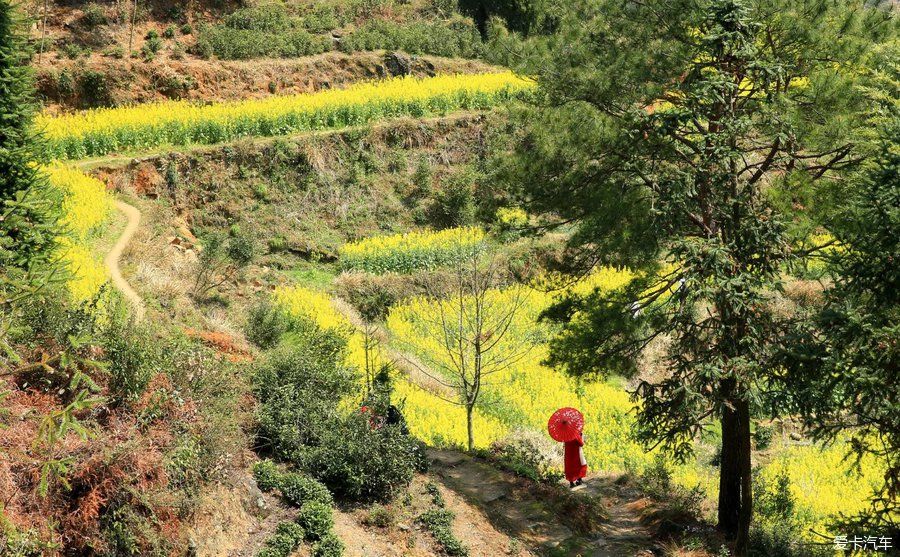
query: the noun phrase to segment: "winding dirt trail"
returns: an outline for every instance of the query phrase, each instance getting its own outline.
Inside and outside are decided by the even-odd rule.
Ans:
[[[125,279],[122,274],[119,261],[125,249],[140,225],[141,212],[136,208],[120,200],[116,202],[116,206],[127,218],[127,224],[121,235],[105,258],[104,263],[109,270],[112,284],[120,291],[132,307],[134,320],[139,322],[144,319],[146,311],[144,302]]]

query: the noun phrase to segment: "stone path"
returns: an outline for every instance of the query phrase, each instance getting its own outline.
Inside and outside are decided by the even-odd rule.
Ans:
[[[654,555],[651,549],[654,545],[649,532],[640,522],[640,510],[646,503],[637,492],[618,486],[612,477],[589,478],[584,488],[577,490],[578,496],[598,496],[607,510],[608,518],[599,532],[589,536],[576,533],[564,523],[552,508],[536,494],[524,489],[521,481],[485,462],[454,451],[430,449],[428,453],[432,464],[432,472],[448,487],[482,509],[497,527],[527,544],[543,555],[574,555],[602,557],[648,557]]]

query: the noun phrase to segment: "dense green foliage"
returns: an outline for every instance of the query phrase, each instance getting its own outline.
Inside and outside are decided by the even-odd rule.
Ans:
[[[340,409],[340,401],[357,393],[359,384],[355,375],[346,364],[346,341],[336,330],[325,330],[306,320],[293,317],[290,329],[278,347],[271,351],[255,373],[254,386],[259,401],[257,438],[260,448],[307,471],[322,482],[338,497],[351,500],[388,500],[411,481],[421,453],[417,442],[398,426],[373,427],[365,415],[357,413],[346,416]],[[330,495],[316,482],[299,475],[278,475],[271,465],[260,463],[257,473],[264,485],[277,487],[286,499],[297,505],[312,501],[330,503]]]
[[[324,438],[323,444],[312,450],[308,462],[315,463],[310,472],[332,489],[337,496],[347,499],[368,501],[375,500],[389,500],[410,482],[416,469],[419,451],[418,444],[398,427],[387,425],[373,431],[366,416],[361,414],[351,416]]]
[[[485,48],[476,29],[470,20],[459,17],[445,21],[423,21],[400,24],[392,22],[373,20],[343,38],[337,48],[344,52],[350,52],[370,50],[400,50],[412,54],[425,54],[449,57],[474,58],[483,55]]]
[[[316,502],[328,505],[332,504],[332,496],[330,491],[321,483],[309,477],[296,473],[284,473],[281,478],[278,487],[285,499],[293,505],[299,507],[308,502]]]
[[[299,509],[295,522],[283,522],[278,525],[274,534],[267,539],[263,548],[257,553],[257,557],[287,557],[305,540],[321,540],[313,548],[313,554],[317,554],[318,546],[322,545],[326,555],[341,556],[344,546],[335,544],[328,539],[335,536],[332,531],[334,523],[331,506],[333,502],[331,493],[324,485],[309,477],[296,472],[283,472],[271,460],[262,460],[253,465],[253,474],[258,486],[264,491],[279,490],[285,502]]]
[[[525,198],[537,211],[557,213],[560,222],[579,224],[570,242],[581,253],[580,263],[634,267],[642,272],[622,291],[576,296],[550,311],[551,316],[570,323],[551,348],[550,361],[577,373],[636,373],[637,359],[654,339],[665,336],[668,372],[660,379],[639,382],[638,436],[649,446],[663,445],[682,458],[691,453],[693,441],[714,417],[720,419],[722,434],[718,515],[720,527],[735,540],[738,555],[746,554],[752,509],[750,415],[772,402],[772,392],[766,389],[785,322],[770,300],[782,286],[784,265],[794,256],[784,222],[792,216],[778,213],[766,191],[803,183],[826,189],[856,158],[854,138],[862,134],[867,106],[856,88],[859,66],[875,41],[891,36],[895,24],[886,13],[835,2],[815,2],[815,10],[793,0],[688,0],[641,4],[610,1],[587,4],[564,19],[560,33],[550,39],[548,53],[527,65],[537,74],[545,104],[527,113],[526,130],[510,167],[513,180],[523,183]]]
[[[464,13],[473,17],[483,37],[487,37],[490,17],[500,17],[509,29],[526,35],[552,32],[558,23],[559,14],[565,8],[561,6],[555,7],[551,3],[544,0],[501,0],[497,1],[479,0],[459,0],[460,8]]]
[[[257,412],[258,428],[257,438],[261,447],[279,457],[291,461],[302,461],[305,447],[319,445],[341,417],[336,403],[354,391],[356,380],[354,374],[344,363],[346,346],[343,338],[335,332],[322,330],[310,322],[297,323],[288,336],[288,340],[266,356],[265,360],[257,369],[254,380],[254,388],[259,404]]]
[[[334,523],[331,506],[325,503],[314,501],[309,501],[302,505],[297,516],[297,522],[305,531],[307,539],[318,540],[324,537],[332,530]]]
[[[367,19],[357,28],[340,32],[340,39],[333,38],[332,33],[347,23],[348,16],[330,11],[325,6],[301,16],[292,16],[283,4],[272,3],[239,9],[226,17],[222,24],[201,27],[195,49],[198,54],[206,58],[215,57],[228,60],[243,60],[264,57],[296,57],[314,55],[336,49],[346,53],[367,50],[400,50],[413,54],[427,54],[454,57],[474,58],[483,54],[483,43],[472,21],[457,15],[446,19],[418,18],[403,22],[379,19]]]
[[[345,545],[335,533],[331,532],[323,536],[317,543],[313,545],[312,552],[312,557],[340,557],[343,553],[345,549]]]
[[[785,365],[789,371],[782,379],[782,386],[790,396],[792,410],[804,417],[804,423],[816,438],[831,442],[848,431],[852,434],[851,447],[858,457],[871,453],[886,461],[887,471],[868,520],[891,523],[897,529],[900,489],[900,400],[897,387],[900,375],[900,248],[900,114],[899,105],[892,108],[895,119],[883,128],[878,153],[846,190],[841,209],[834,214],[831,229],[841,247],[828,257],[834,284],[826,291],[824,304],[810,319],[799,324],[785,357]]]
[[[290,316],[277,308],[266,300],[250,308],[245,329],[245,334],[248,340],[260,348],[267,349],[273,348],[280,340],[293,326]]]
[[[468,555],[468,549],[453,533],[451,528],[455,515],[451,510],[440,508],[435,508],[427,511],[420,516],[418,520],[430,531],[445,553],[450,556],[454,556],[463,557]]]
[[[280,522],[276,528],[275,534],[267,539],[263,548],[257,553],[257,557],[287,557],[292,554],[297,547],[305,540],[306,533],[302,526],[294,522]]]
[[[36,109],[30,70],[27,66],[30,51],[20,30],[17,13],[9,2],[0,2],[0,313],[0,354],[4,355],[4,338],[9,326],[6,316],[15,300],[33,293],[61,272],[54,258],[57,238],[61,232],[59,224],[61,199],[58,193],[51,190],[35,163],[41,160],[41,144],[33,133],[32,119]]]

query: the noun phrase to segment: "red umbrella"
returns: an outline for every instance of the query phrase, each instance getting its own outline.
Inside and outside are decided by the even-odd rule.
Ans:
[[[574,408],[566,407],[558,410],[551,416],[548,422],[548,432],[553,439],[559,442],[565,442],[574,440],[582,431],[584,423],[584,418],[581,412]]]

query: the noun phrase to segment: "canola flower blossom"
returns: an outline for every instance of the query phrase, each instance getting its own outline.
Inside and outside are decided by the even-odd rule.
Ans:
[[[68,233],[58,241],[61,260],[71,275],[66,286],[74,302],[85,302],[96,298],[109,277],[107,269],[89,247],[89,239],[106,221],[113,207],[112,197],[102,182],[66,165],[56,162],[44,169],[51,186],[62,194],[62,223]]]
[[[359,241],[346,244],[339,251],[340,265],[347,270],[355,270],[378,274],[391,272],[408,273],[433,269],[452,264],[470,255],[481,246],[485,239],[484,230],[473,227],[446,229],[438,232],[422,231],[391,235],[370,237]]]
[[[549,415],[559,407],[573,406],[583,410],[586,419],[585,434],[590,441],[584,449],[593,468],[608,470],[642,469],[651,459],[639,445],[630,439],[629,432],[633,422],[633,405],[627,392],[611,382],[581,382],[542,364],[547,354],[547,343],[539,342],[516,365],[491,377],[483,392],[481,412],[500,423],[499,433],[522,427],[543,431]],[[396,343],[418,355],[427,355],[433,359],[447,354],[441,343],[442,335],[438,324],[422,318],[440,311],[434,304],[453,305],[456,301],[436,301],[424,298],[414,298],[392,309],[387,319],[387,327]],[[524,293],[498,289],[487,294],[489,298],[499,298],[496,305],[503,308],[503,297],[520,296],[521,304],[517,317],[496,350],[518,349],[524,336],[546,340],[551,332],[548,325],[538,322],[538,315],[563,293],[530,288]],[[568,288],[589,291],[594,288],[611,289],[626,283],[631,273],[612,269],[601,269]],[[426,437],[440,436],[446,426],[433,418],[426,427],[418,426],[427,431]],[[538,282],[543,286],[554,284],[557,279],[547,278]],[[444,309],[452,317],[454,308],[448,307]]]
[[[46,168],[46,173],[52,186],[63,194],[63,225],[78,238],[84,238],[99,228],[106,220],[113,207],[113,201],[103,182],[76,169],[65,165],[59,162],[55,162]]]
[[[168,101],[127,107],[94,109],[60,116],[40,115],[35,124],[48,141],[51,152],[57,158],[75,159],[164,146],[219,143],[244,137],[268,137],[304,131],[329,129],[364,124],[379,119],[403,116],[420,117],[445,114],[452,111],[486,109],[526,93],[534,87],[533,82],[508,72],[467,75],[444,75],[427,78],[401,77],[352,85],[346,88],[311,93],[223,103],[203,104],[185,101]]]

